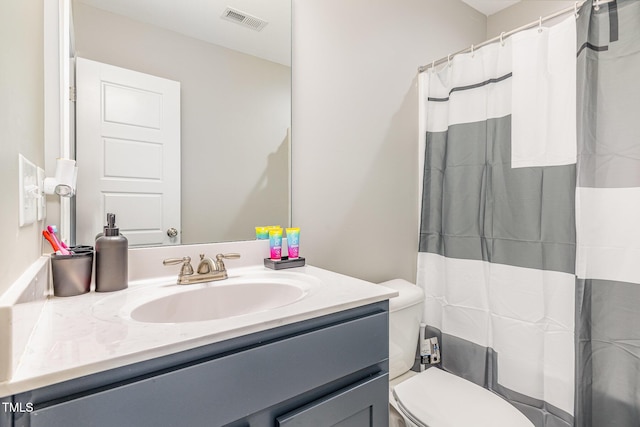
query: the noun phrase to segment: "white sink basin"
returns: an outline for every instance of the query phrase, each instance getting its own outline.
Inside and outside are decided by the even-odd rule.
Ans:
[[[281,283],[269,281],[251,281],[245,282],[213,283],[206,287],[190,289],[185,284],[183,291],[160,297],[140,305],[131,311],[131,319],[141,322],[156,323],[177,323],[213,320],[260,312],[284,306],[297,301],[304,297],[307,292],[304,287],[289,283]]]
[[[163,325],[173,324],[178,325],[189,322],[208,322],[225,323],[231,318],[231,323],[238,324],[243,323],[237,318],[261,317],[273,310],[277,310],[304,300],[325,286],[321,280],[305,273],[293,272],[265,271],[263,267],[236,268],[226,280],[188,285],[176,285],[174,277],[153,279],[145,283],[137,283],[125,290],[109,295],[93,294],[98,299],[91,307],[92,316],[110,322],[136,322]]]

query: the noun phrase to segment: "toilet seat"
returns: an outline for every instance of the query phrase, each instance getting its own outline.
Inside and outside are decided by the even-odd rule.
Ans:
[[[532,423],[520,412],[513,406],[497,395],[471,382],[437,368],[431,368],[395,386],[393,393],[399,408],[405,417],[417,426],[422,427],[533,427]]]

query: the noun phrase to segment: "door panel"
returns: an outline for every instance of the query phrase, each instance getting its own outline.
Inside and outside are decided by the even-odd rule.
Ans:
[[[163,168],[162,170],[163,144],[126,140],[111,138],[104,138],[105,147],[104,156],[105,176],[113,178],[132,178],[162,180]],[[146,162],[121,161],[128,158],[133,159],[145,158]]]

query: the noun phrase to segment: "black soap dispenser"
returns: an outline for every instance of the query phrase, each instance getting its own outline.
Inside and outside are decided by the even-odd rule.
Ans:
[[[96,239],[95,246],[95,253],[96,257],[95,270],[95,290],[98,292],[108,292],[121,290],[128,287],[128,242],[126,238],[119,233],[119,229],[115,224],[115,214],[107,213],[107,224],[104,228],[103,234]]]

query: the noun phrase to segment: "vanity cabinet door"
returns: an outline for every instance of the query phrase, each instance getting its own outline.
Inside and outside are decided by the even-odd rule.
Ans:
[[[364,380],[303,407],[277,418],[277,427],[307,427],[311,426],[324,427],[351,427],[386,426],[388,422],[388,376],[385,372],[370,379]]]

